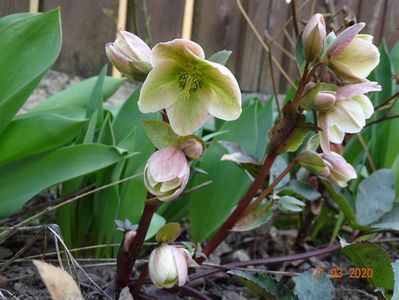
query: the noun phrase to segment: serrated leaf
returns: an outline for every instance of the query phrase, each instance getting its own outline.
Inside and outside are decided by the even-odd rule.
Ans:
[[[331,299],[335,296],[335,292],[334,287],[331,281],[328,276],[319,276],[316,278],[311,270],[305,272],[300,275],[293,278],[295,285],[294,292],[300,300],[321,300],[319,299],[327,300]]]
[[[221,51],[215,53],[210,57],[208,59],[209,61],[223,65],[225,65],[227,62],[229,58],[232,53],[232,51],[225,50],[221,50]]]
[[[358,222],[363,225],[369,225],[377,221],[385,214],[391,211],[394,203],[395,195],[395,191],[394,180],[392,172],[390,169],[382,169],[376,171],[371,175],[360,183],[356,197],[356,218]]]
[[[369,242],[360,242],[344,247],[342,250],[345,255],[359,268],[371,268],[373,276],[366,279],[376,288],[382,288],[387,296],[391,297],[393,293],[394,280],[394,276],[393,271],[391,265],[391,260],[390,256],[384,249],[377,245]]]

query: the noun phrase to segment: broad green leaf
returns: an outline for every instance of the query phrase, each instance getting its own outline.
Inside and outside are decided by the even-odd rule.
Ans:
[[[335,295],[334,287],[331,281],[328,276],[315,277],[312,271],[310,270],[305,272],[300,275],[293,278],[295,285],[294,292],[300,300],[322,300],[320,299],[326,300],[333,299]]]
[[[368,268],[372,269],[372,274],[371,278],[367,278],[370,283],[376,288],[381,288],[384,290],[384,294],[390,298],[392,297],[394,284],[394,276],[393,271],[391,265],[391,259],[389,254],[381,247],[375,244],[368,242],[360,242],[344,247],[342,250],[347,257],[359,268]]]
[[[78,107],[83,108],[87,107],[87,105],[98,78],[97,76],[85,80],[72,86],[53,96],[40,103],[29,111],[33,113],[44,111],[50,111],[59,110],[61,111],[67,108],[74,107]],[[119,88],[125,81],[122,79],[117,79],[110,77],[106,77],[104,81],[103,90],[103,99],[105,100],[112,96]]]
[[[305,203],[291,196],[282,196],[278,201],[278,207],[281,211],[286,213],[293,212],[301,212],[303,209],[305,205]]]
[[[95,84],[92,92],[89,99],[87,107],[86,116],[88,119],[92,116],[95,111],[102,111],[103,93],[104,80],[107,72],[108,67],[106,64],[102,69]],[[102,118],[103,116],[100,112],[98,115],[98,122],[102,124]]]
[[[159,149],[169,146],[176,147],[180,144],[179,143],[180,137],[174,132],[168,123],[158,120],[143,120],[143,127],[148,137],[154,146]]]
[[[271,184],[284,170],[287,166],[287,164],[285,160],[280,156],[277,156],[275,160],[270,169],[269,184]],[[275,189],[277,190],[289,183],[290,179],[290,175],[288,174],[282,178],[280,182],[276,185]]]
[[[29,18],[34,16],[36,14],[32,13],[16,13],[14,14],[8,15],[1,18],[0,19],[0,31],[1,31],[8,26],[16,22],[28,19]]]
[[[236,223],[231,231],[240,232],[250,231],[255,229],[264,224],[270,220],[272,216],[272,210],[269,204],[269,203],[258,206],[256,209],[255,209],[246,215],[244,216]]]
[[[232,53],[232,51],[225,50],[221,50],[221,51],[215,53],[210,57],[208,59],[209,61],[214,62],[219,64],[224,65],[226,64],[229,58]]]
[[[160,228],[156,235],[156,241],[160,243],[164,242],[169,243],[175,241],[179,236],[181,231],[179,223],[175,222],[170,223],[164,225],[164,226]]]
[[[122,154],[114,148],[108,146],[96,144],[90,145],[80,145],[63,148],[47,153],[14,162],[0,167],[0,198],[2,202],[0,210],[0,216],[3,217],[17,211],[29,200],[38,193],[44,189],[56,184],[103,168],[113,164],[122,158]]]
[[[394,230],[399,231],[399,203],[395,203],[390,211],[382,216],[379,220],[372,224],[370,226],[374,228],[381,229],[390,230]]]
[[[395,260],[392,264],[391,263],[394,274],[394,292],[392,298],[393,299],[399,299],[399,259]]]
[[[381,169],[376,171],[371,175],[360,183],[356,197],[356,216],[357,222],[363,225],[369,225],[378,220],[392,209],[395,197],[395,191],[394,180],[392,172],[390,169]]]
[[[278,193],[280,196],[289,195],[303,200],[314,201],[320,198],[321,194],[314,188],[310,185],[308,183],[296,180],[291,180],[288,185],[284,186]]]
[[[64,145],[69,142],[78,135],[80,131],[87,121],[80,119],[81,120],[72,119],[59,115],[45,113],[39,115],[25,116],[12,121],[6,129],[0,136],[0,164],[6,163],[12,160],[15,160],[54,149]]]
[[[391,55],[390,56],[392,64],[393,69],[395,73],[395,74],[399,74],[399,40],[394,46],[391,51]]]
[[[15,18],[0,29],[0,80],[2,88],[0,90],[0,133],[4,130],[15,115],[25,102],[39,82],[45,73],[55,61],[60,51],[61,43],[60,14],[58,9],[44,13],[29,15],[25,18]]]
[[[155,213],[152,218],[149,228],[146,235],[145,240],[148,240],[156,235],[157,232],[164,226],[166,222],[164,218],[161,216]]]
[[[399,203],[399,154],[398,154],[392,166],[392,170],[394,178],[396,190],[395,202],[398,203]]]

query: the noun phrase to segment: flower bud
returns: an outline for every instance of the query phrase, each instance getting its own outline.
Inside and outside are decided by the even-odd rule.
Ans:
[[[134,230],[130,230],[125,232],[123,243],[123,248],[125,252],[128,252],[133,241],[135,236],[136,236],[136,231]]]
[[[326,31],[324,17],[320,14],[314,14],[308,22],[304,29],[302,36],[302,41],[303,47],[305,54],[306,60],[310,62],[316,60],[320,55],[321,51],[323,47],[323,42],[326,36]]]
[[[153,250],[150,255],[148,264],[149,276],[154,285],[160,288],[172,288],[177,282],[179,286],[183,286],[186,282],[188,278],[188,268],[191,264],[192,260],[191,256],[186,249],[169,245],[166,243],[162,243],[161,245]]]
[[[313,104],[314,110],[323,112],[331,110],[333,108],[336,101],[335,92],[328,91],[324,91],[318,93],[312,104]]]
[[[121,37],[116,39],[113,43],[108,43],[105,48],[107,56],[116,69],[124,75],[132,79],[139,81],[144,81],[148,74],[152,70],[151,57],[151,50],[148,45],[137,36],[127,31],[121,31]]]
[[[338,154],[334,152],[329,152],[324,154],[323,152],[322,157],[324,161],[329,168],[330,172],[329,176],[325,176],[331,181],[341,187],[346,187],[349,180],[357,178],[357,174],[352,165],[346,162],[344,158]]]
[[[189,179],[190,169],[184,153],[180,150],[173,147],[165,147],[153,153],[147,162],[144,171],[144,182],[148,191],[162,201],[169,201],[174,199],[182,193]]]
[[[189,159],[194,160],[198,159],[202,154],[204,150],[201,142],[194,138],[189,138],[180,145],[180,148]]]
[[[324,161],[321,157],[321,154],[317,153],[314,151],[307,149],[308,150],[304,150],[298,155],[297,159],[300,164],[307,169],[312,172],[319,175],[326,177],[330,175],[330,171],[328,167]]]

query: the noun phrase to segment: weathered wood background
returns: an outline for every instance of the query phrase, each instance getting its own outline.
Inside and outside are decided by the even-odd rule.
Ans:
[[[271,92],[271,76],[268,54],[262,47],[240,12],[235,0],[195,0],[192,31],[192,39],[200,43],[208,55],[222,49],[234,50],[227,66],[237,75],[242,91]],[[45,11],[60,6],[62,11],[63,49],[55,68],[71,74],[86,77],[97,73],[107,61],[104,51],[104,44],[115,39],[119,0],[39,0],[39,11]],[[298,23],[301,31],[304,22],[315,12],[338,14],[337,18],[326,19],[331,26],[335,22],[338,27],[342,22],[344,15],[341,10],[347,8],[357,16],[357,20],[366,22],[367,26],[363,32],[373,34],[378,44],[384,37],[390,49],[399,38],[399,0],[296,0],[296,6]],[[291,20],[291,5],[284,0],[242,0],[243,6],[259,32],[266,42],[273,40],[271,44],[272,53],[287,73],[295,74],[295,62],[292,56],[283,52],[294,52],[294,32]],[[165,41],[181,36],[184,12],[185,0],[129,0],[126,28],[153,44],[161,41]],[[29,0],[0,0],[0,16],[29,10]],[[288,84],[274,65],[274,71],[279,92],[283,92]]]

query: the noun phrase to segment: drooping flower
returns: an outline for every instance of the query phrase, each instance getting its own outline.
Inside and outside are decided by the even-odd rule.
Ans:
[[[323,42],[326,36],[326,30],[324,17],[319,13],[312,16],[305,27],[302,36],[302,41],[303,47],[307,61],[313,61],[317,59],[320,55],[321,51],[323,47]]]
[[[314,151],[308,149],[301,152],[298,156],[298,160],[300,164],[311,172],[320,176],[327,178],[331,182],[341,187],[347,186],[347,182],[352,179],[356,179],[357,175],[354,169],[343,157],[338,154],[334,152],[322,153],[317,153]]]
[[[192,262],[191,256],[187,250],[183,248],[173,246],[163,242],[161,245],[153,250],[150,255],[148,264],[149,276],[154,285],[160,288],[172,288],[177,282],[178,286],[183,286],[186,282],[188,278],[188,268]]]
[[[165,147],[153,153],[147,162],[144,171],[144,182],[148,191],[162,201],[169,201],[178,197],[183,191],[189,179],[190,169],[187,160],[183,151],[172,147]]]
[[[222,65],[206,60],[203,49],[197,43],[179,38],[169,42],[157,44],[152,51],[152,60],[153,68],[143,85],[138,104],[141,112],[145,113],[154,112],[165,109],[172,128],[176,133],[183,136],[191,134],[205,123],[209,115],[226,120],[233,120],[238,118],[241,112],[241,96],[238,84],[234,76],[227,68]]]
[[[121,37],[116,39],[113,43],[108,43],[105,48],[107,56],[113,65],[124,75],[132,79],[139,81],[144,81],[148,74],[152,70],[152,65],[150,60],[151,56],[151,50],[149,46],[137,36],[127,31],[120,31]]]
[[[365,34],[358,34],[366,24],[364,23],[358,23],[349,27],[339,34],[327,51],[328,64],[332,70],[342,78],[352,82],[362,82],[378,64],[380,55],[377,47],[372,44],[373,36]]]
[[[336,90],[335,95],[336,100],[333,107],[330,110],[318,113],[318,126],[323,130],[319,132],[320,139],[320,143],[323,150],[327,152],[330,150],[329,143],[330,142],[338,144],[342,143],[345,133],[358,133],[365,125],[365,120],[371,117],[374,111],[373,105],[368,97],[363,94],[372,91],[380,91],[381,87],[375,82],[363,82],[365,83],[347,85]]]

